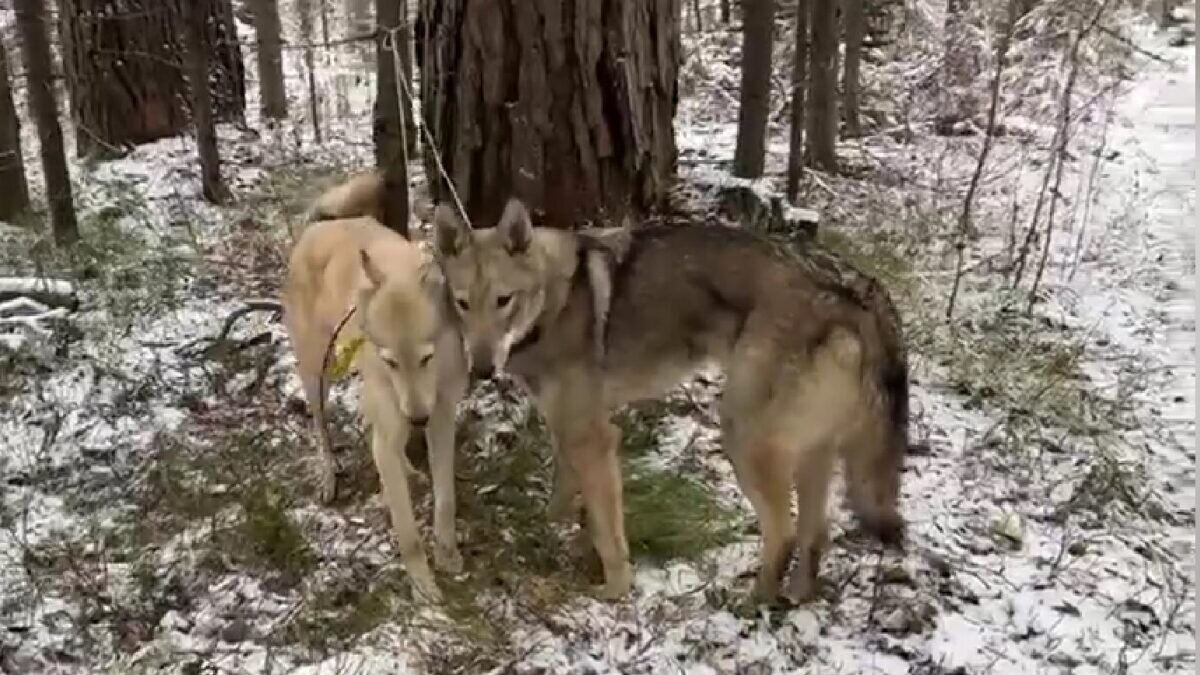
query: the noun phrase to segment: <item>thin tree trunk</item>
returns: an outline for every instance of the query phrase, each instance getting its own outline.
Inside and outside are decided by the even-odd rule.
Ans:
[[[269,119],[279,120],[287,118],[287,101],[282,62],[281,45],[281,29],[277,0],[255,0],[253,11],[258,50],[258,66],[263,116]]]
[[[29,205],[29,195],[20,143],[19,117],[13,101],[9,61],[5,45],[0,41],[0,219],[10,220],[25,210]]]
[[[773,32],[774,0],[744,0],[744,13],[741,70],[741,85],[738,118],[738,132],[734,160],[733,173],[738,177],[755,178],[761,176],[763,170],[766,132],[770,103],[770,85]]]
[[[692,0],[692,11],[694,18],[695,26],[697,33],[704,33],[704,28],[700,0]]]
[[[404,49],[401,45],[391,44],[389,30],[399,26],[402,20],[402,0],[376,0],[376,16],[380,31],[377,41],[377,94],[374,115],[373,131],[377,166],[384,170],[385,198],[383,208],[384,224],[389,228],[407,237],[409,217],[408,183],[405,142],[406,138],[400,117],[399,105],[401,93],[397,91],[397,76],[393,49]]]
[[[732,7],[731,9],[732,0],[720,0],[719,10],[720,12],[720,19],[723,24],[730,24],[732,17]]]
[[[809,13],[811,0],[797,0],[794,39],[794,56],[792,74],[792,84],[788,168],[786,192],[790,202],[795,205],[799,195],[799,187],[802,176],[804,163],[805,97],[808,75],[807,71],[809,51]]]
[[[811,40],[807,122],[807,160],[809,164],[821,170],[832,173],[837,171],[836,147],[837,131],[837,97],[836,93],[837,73],[838,38],[836,7],[836,0],[810,0],[812,7],[810,32]]]
[[[50,45],[46,30],[44,0],[14,0],[17,25],[21,36],[30,110],[38,129],[40,152],[51,216],[53,237],[57,245],[70,245],[78,240],[79,234],[74,208],[70,178],[64,152],[63,139],[52,77]]]
[[[400,0],[400,15],[403,19],[398,38],[400,43],[401,53],[402,75],[411,95],[415,92],[413,72],[413,31],[409,24],[410,16],[408,0]],[[404,99],[403,104],[405,108],[404,125],[406,144],[407,142],[410,156],[416,152],[418,139],[415,123],[413,116],[410,112],[413,108],[410,100]]]
[[[297,5],[301,37],[305,44],[304,53],[304,61],[307,79],[309,106],[309,113],[314,135],[314,142],[319,145],[323,142],[323,138],[319,107],[319,98],[315,78],[315,66],[313,49],[311,45],[313,36],[313,16],[311,0],[298,0]]]
[[[845,19],[845,58],[843,78],[843,113],[845,124],[846,135],[853,138],[861,136],[860,113],[860,70],[862,46],[865,32],[865,0],[843,0],[843,8]]]
[[[471,219],[480,224],[494,223],[511,194],[525,200],[540,223],[562,227],[588,221],[617,221],[629,211],[636,215],[665,206],[675,173],[677,155],[673,124],[678,95],[677,73],[680,51],[681,0],[608,0],[604,2],[533,3],[526,0],[427,0],[427,40],[421,75],[423,116],[438,144],[437,153],[424,152],[425,170],[435,199],[449,199],[448,187],[440,175],[435,158],[440,157]]]
[[[210,57],[204,38],[204,22],[202,18],[208,16],[210,0],[194,0],[194,2],[184,2],[184,32],[186,44],[185,58],[192,101],[193,122],[196,131],[203,197],[211,203],[218,204],[225,202],[226,194],[221,178],[219,153],[212,106],[212,97],[207,81]]]

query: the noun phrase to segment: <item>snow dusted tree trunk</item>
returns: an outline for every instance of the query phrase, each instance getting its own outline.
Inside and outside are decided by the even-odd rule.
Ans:
[[[20,143],[19,119],[12,95],[10,67],[6,46],[0,41],[0,219],[10,220],[29,206],[29,195]]]
[[[733,168],[734,175],[747,178],[756,178],[762,175],[764,161],[765,139],[770,103],[770,88],[774,14],[774,0],[744,0],[743,5],[743,30],[741,68],[741,84],[738,117],[738,129]]]
[[[680,50],[680,0],[622,0],[536,3],[523,0],[427,0],[428,47],[422,61],[422,104],[442,160],[472,219],[482,224],[494,223],[510,194],[524,199],[549,225],[562,226],[599,217],[618,217],[629,211],[639,213],[664,204],[677,161],[673,122],[677,101],[677,72]],[[426,152],[425,167],[436,200],[449,197],[431,153]]]
[[[838,25],[836,11],[836,0],[810,0],[812,5],[810,33],[811,39],[807,121],[807,159],[809,164],[827,172],[837,172],[835,145],[837,137],[837,83]]]
[[[131,146],[181,134],[188,127],[189,88],[182,59],[185,28],[182,16],[194,0],[70,0],[59,0],[63,63],[76,131],[77,155],[109,158],[121,155]],[[219,120],[240,121],[244,118],[244,70],[233,30],[231,1],[219,0],[207,4],[208,12],[203,39],[214,58],[206,77]]]
[[[800,180],[802,176],[804,163],[805,98],[808,76],[807,71],[809,51],[809,13],[811,0],[797,0],[794,39],[794,56],[792,74],[792,83],[788,168],[786,189],[788,200],[795,204],[798,197]]]
[[[385,198],[383,208],[384,225],[406,237],[409,223],[407,166],[405,162],[405,135],[400,121],[395,62],[388,30],[400,25],[402,18],[402,0],[376,0],[376,16],[381,31],[377,38],[377,95],[375,104],[373,132],[377,166],[384,169]]]
[[[728,24],[732,19],[732,7],[731,9],[732,0],[720,0],[719,9],[721,23]]]
[[[845,29],[845,57],[843,79],[843,116],[845,123],[846,136],[857,137],[861,135],[860,112],[860,70],[862,47],[865,31],[865,0],[843,0],[843,6]]]
[[[47,33],[44,0],[13,0],[17,25],[21,38],[30,110],[38,129],[40,152],[51,216],[53,237],[58,245],[69,245],[78,240],[79,236],[68,169],[65,157],[64,146],[52,76],[50,44]]]
[[[219,154],[212,105],[212,93],[206,84],[210,57],[209,46],[204,39],[205,17],[210,17],[209,4],[215,0],[184,0],[184,36],[186,48],[184,57],[190,86],[193,117],[196,132],[203,196],[209,202],[219,204],[225,200],[225,191],[221,180]]]
[[[278,7],[278,0],[254,0],[253,13],[258,50],[258,67],[263,116],[269,119],[278,120],[287,119],[287,101],[282,62],[281,45],[281,28]]]

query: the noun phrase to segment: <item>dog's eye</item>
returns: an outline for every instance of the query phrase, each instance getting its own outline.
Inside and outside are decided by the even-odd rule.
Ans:
[[[423,368],[427,367],[431,362],[434,355],[433,352],[425,355],[420,359],[419,366]]]
[[[509,305],[513,297],[512,293],[497,297],[497,308],[503,309]]]
[[[456,303],[459,310],[464,312],[469,310],[469,302],[462,298],[456,298]]]
[[[398,361],[393,357],[389,355],[382,355],[381,353],[380,357],[383,362],[391,369],[397,369],[399,365]]]

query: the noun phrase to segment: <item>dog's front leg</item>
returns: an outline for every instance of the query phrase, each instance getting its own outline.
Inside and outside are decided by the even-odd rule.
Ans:
[[[456,513],[456,500],[454,479],[455,441],[455,414],[459,395],[449,400],[438,400],[426,430],[426,441],[431,469],[434,500],[433,526],[435,543],[434,552],[434,563],[440,569],[455,575],[463,570],[463,560],[457,545],[455,521]]]
[[[628,594],[632,587],[632,571],[624,528],[622,498],[622,483],[617,452],[620,436],[619,430],[606,419],[594,417],[580,425],[579,420],[558,420],[563,453],[578,478],[594,546],[601,560],[606,583],[598,592],[604,599],[618,599]]]
[[[440,602],[441,594],[427,560],[420,538],[412,507],[404,451],[409,432],[407,422],[394,420],[372,424],[372,451],[382,484],[385,499],[388,503],[399,554],[401,561],[413,583],[414,595],[419,601]]]

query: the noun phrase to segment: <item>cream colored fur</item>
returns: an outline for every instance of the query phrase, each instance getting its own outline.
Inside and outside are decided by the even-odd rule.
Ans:
[[[323,500],[333,500],[336,490],[335,465],[324,417],[325,392],[319,384],[324,355],[338,323],[353,307],[354,313],[342,330],[340,339],[365,338],[353,367],[361,376],[362,413],[371,430],[371,448],[390,513],[400,557],[420,597],[434,601],[441,596],[421,543],[409,493],[405,444],[415,425],[424,425],[430,460],[434,497],[435,562],[443,571],[458,572],[463,567],[455,536],[454,453],[455,411],[467,388],[466,362],[460,335],[446,311],[444,287],[439,268],[416,246],[369,217],[314,222],[305,230],[291,252],[283,301],[286,325],[296,356],[320,451],[317,486]]]

